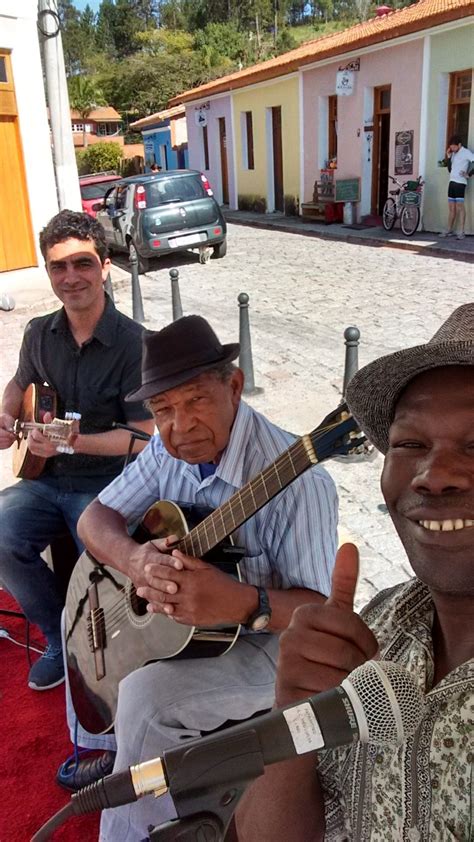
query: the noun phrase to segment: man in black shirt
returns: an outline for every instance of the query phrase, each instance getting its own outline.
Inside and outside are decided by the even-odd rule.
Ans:
[[[124,395],[140,385],[142,327],[116,310],[103,288],[110,267],[103,229],[97,221],[82,213],[63,211],[51,220],[40,235],[40,245],[52,287],[64,307],[54,313],[31,320],[25,329],[17,371],[5,388],[0,417],[0,449],[9,448],[15,440],[13,425],[21,410],[24,394],[29,384],[49,384],[57,393],[57,416],[63,418],[66,412],[80,414],[80,432],[74,442],[72,453],[58,453],[56,444],[34,428],[28,435],[28,449],[34,454],[45,459],[45,466],[38,479],[24,479],[0,493],[1,528],[0,581],[19,603],[29,620],[39,626],[48,642],[45,652],[31,667],[28,684],[34,690],[50,689],[64,680],[60,626],[63,599],[55,576],[41,556],[42,552],[67,525],[75,539],[80,552],[83,548],[76,535],[76,523],[83,509],[121,470],[131,440],[128,431],[111,429],[113,422],[130,423],[149,434],[153,433],[153,422],[141,403],[125,403]],[[134,451],[141,449],[144,443],[135,442]]]

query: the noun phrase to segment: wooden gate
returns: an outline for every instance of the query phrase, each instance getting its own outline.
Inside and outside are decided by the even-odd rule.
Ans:
[[[0,272],[38,265],[37,264],[28,198],[21,140],[10,58],[8,53],[0,51]]]

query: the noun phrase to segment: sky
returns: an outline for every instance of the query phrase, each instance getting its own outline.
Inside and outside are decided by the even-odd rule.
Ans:
[[[89,4],[93,10],[93,11],[97,12],[100,5],[101,0],[73,0],[73,4],[81,11],[84,9],[87,4]]]

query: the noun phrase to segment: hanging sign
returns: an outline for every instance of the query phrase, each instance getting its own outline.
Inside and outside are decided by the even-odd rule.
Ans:
[[[395,133],[395,174],[413,174],[413,150],[414,130],[406,130]]]
[[[197,126],[205,127],[208,123],[208,111],[210,106],[208,102],[203,105],[196,107],[194,112],[195,116],[195,122]]]
[[[354,89],[354,72],[349,70],[345,70],[341,71],[338,71],[336,75],[336,94],[341,96],[345,96],[353,94]]]

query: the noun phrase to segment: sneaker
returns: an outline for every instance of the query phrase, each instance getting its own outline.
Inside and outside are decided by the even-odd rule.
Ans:
[[[56,775],[56,780],[59,785],[70,791],[75,792],[83,788],[112,773],[115,760],[115,752],[106,750],[100,754],[94,754],[76,761],[73,755],[60,766]]]
[[[455,236],[455,232],[451,230],[449,230],[445,232],[441,232],[439,236],[442,238],[454,237]]]
[[[29,673],[28,685],[31,689],[41,691],[51,689],[61,684],[65,679],[62,649],[60,646],[48,645],[44,653],[32,666]]]
[[[465,238],[465,233],[463,232],[459,232],[457,235],[457,240],[461,240]]]

